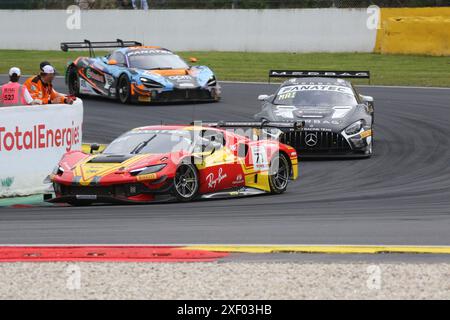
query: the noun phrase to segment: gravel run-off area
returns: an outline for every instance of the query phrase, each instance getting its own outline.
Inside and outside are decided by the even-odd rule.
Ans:
[[[333,263],[216,262],[212,263],[0,263],[0,299],[199,299],[348,299],[450,299],[450,263],[419,264],[393,263]]]

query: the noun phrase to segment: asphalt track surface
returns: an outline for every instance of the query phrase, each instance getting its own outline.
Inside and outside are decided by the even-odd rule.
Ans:
[[[376,101],[375,154],[371,159],[353,160],[300,161],[300,180],[290,184],[287,193],[277,196],[263,196],[237,199],[134,206],[4,208],[0,208],[0,244],[307,244],[450,245],[450,90],[407,88],[362,87],[360,93],[374,96]],[[223,84],[223,102],[211,104],[148,106],[125,106],[111,101],[99,99],[85,99],[84,141],[107,143],[124,131],[137,126],[163,123],[187,123],[193,120],[249,120],[259,109],[258,95],[273,92],[277,86],[260,84],[228,84]],[[61,79],[56,79],[56,88],[64,93],[65,89]]]

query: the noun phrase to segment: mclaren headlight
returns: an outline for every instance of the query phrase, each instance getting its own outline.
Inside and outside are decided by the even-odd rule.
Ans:
[[[345,133],[348,135],[352,135],[356,134],[360,132],[364,125],[364,121],[362,120],[360,120],[352,124],[345,129]]]
[[[154,165],[141,168],[130,171],[130,174],[133,176],[149,174],[158,172],[165,168],[168,165],[166,164],[157,164],[159,165]]]
[[[217,83],[216,77],[214,75],[212,76],[211,76],[207,83],[208,86],[215,86]]]
[[[146,87],[153,88],[161,88],[164,86],[158,82],[155,81],[144,77],[141,77],[140,80]]]

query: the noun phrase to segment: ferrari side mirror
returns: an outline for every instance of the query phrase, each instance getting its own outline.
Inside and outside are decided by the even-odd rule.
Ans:
[[[95,144],[91,144],[90,149],[90,153],[93,154],[94,152],[98,152],[100,148],[100,145],[98,144],[93,143]]]

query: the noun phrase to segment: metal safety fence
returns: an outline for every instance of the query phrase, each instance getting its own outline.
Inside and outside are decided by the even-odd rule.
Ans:
[[[71,5],[78,5],[83,9],[268,9],[291,8],[363,8],[372,5],[377,5],[381,7],[421,7],[450,6],[450,0],[0,0],[0,9],[65,9]]]

